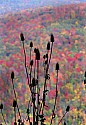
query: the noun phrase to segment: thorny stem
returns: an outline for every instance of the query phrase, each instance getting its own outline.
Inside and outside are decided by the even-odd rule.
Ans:
[[[51,58],[53,46],[53,42],[52,41],[51,50],[49,61],[48,67],[47,71],[49,69]]]
[[[15,124],[16,122],[16,107],[14,107],[14,111],[15,117]]]
[[[61,123],[67,112],[65,112],[63,116],[58,123],[58,125]]]
[[[31,65],[30,74],[30,85],[31,83],[31,75],[32,71],[32,67]],[[31,60],[31,54],[32,48],[30,48],[30,62]]]
[[[12,82],[14,94],[16,101],[17,102],[17,99],[16,92],[14,86],[13,80],[12,78]],[[21,119],[21,116],[19,108],[18,103],[17,104],[17,107],[18,111],[20,119]]]
[[[32,71],[32,67],[31,65],[30,72],[30,85],[31,83],[31,77]]]
[[[29,77],[27,68],[26,61],[26,54],[24,45],[24,41],[22,41],[23,45],[24,54],[25,60],[24,65],[25,63],[26,76],[27,74],[28,86],[29,84]]]
[[[35,105],[35,99],[34,98],[33,106],[33,125],[35,124],[35,110],[36,112]],[[35,98],[36,86],[33,86],[33,99],[34,97]],[[35,56],[35,60],[34,73],[34,77],[35,79],[35,74],[36,62],[36,58]]]
[[[30,118],[28,113],[27,112],[26,121],[28,121],[28,119],[30,124],[30,119]],[[30,105],[30,101],[29,99],[29,103]],[[28,108],[29,110],[29,105]]]
[[[38,125],[38,121],[39,109],[39,82],[37,85],[37,119],[36,119],[37,121],[37,125]],[[37,80],[39,80],[39,60],[37,60]]]
[[[47,81],[46,77],[45,78],[44,86],[43,97],[43,104],[42,113],[43,115],[43,112],[45,104],[45,95],[46,97],[45,93],[46,83],[46,79]],[[53,42],[52,42],[50,55],[49,62],[47,65],[47,66],[45,75],[45,77],[48,73],[48,71],[51,59],[52,51],[53,46]]]
[[[31,56],[32,48],[30,48],[30,62],[31,60]]]
[[[28,86],[29,84],[29,76],[27,67],[26,62],[26,54],[25,50],[24,41],[22,41],[24,54],[25,60],[24,62],[25,66],[26,73],[28,82]],[[30,50],[30,61],[31,59],[31,48]],[[31,87],[29,85],[30,89],[31,93],[32,93]],[[30,78],[30,83],[31,81],[31,76]],[[30,118],[29,121],[30,123]]]
[[[56,91],[55,102],[52,115],[51,121],[50,125],[52,124],[53,116],[54,115],[55,115],[56,102],[57,101],[58,91],[57,85],[58,81],[58,71],[57,69],[57,73],[56,86]]]
[[[6,121],[4,117],[2,109],[1,108],[1,112],[5,125],[7,125]]]

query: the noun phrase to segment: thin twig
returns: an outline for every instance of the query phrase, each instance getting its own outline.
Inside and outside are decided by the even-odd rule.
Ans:
[[[17,99],[16,92],[14,86],[13,80],[12,78],[12,82],[14,94],[16,101],[17,102]],[[21,116],[19,108],[18,103],[17,104],[17,107],[18,111],[20,119],[21,119]]]
[[[25,63],[26,76],[27,74],[28,86],[29,84],[29,77],[27,68],[26,61],[26,54],[24,45],[24,41],[22,41],[23,45],[24,54],[25,60],[24,65]]]
[[[55,115],[56,102],[57,101],[58,91],[57,87],[58,79],[58,71],[57,69],[57,73],[56,86],[56,91],[55,102],[52,115],[51,121],[50,125],[52,124],[53,116],[54,115]]]
[[[61,123],[67,112],[65,112],[63,116],[58,123],[58,125]]]
[[[52,42],[50,54],[49,63],[47,65],[45,76],[44,88],[43,95],[43,104],[42,113],[43,115],[43,112],[45,104],[45,100],[46,96],[45,98],[46,95],[45,94],[46,82],[47,81],[46,76],[48,73],[48,71],[51,59],[52,51],[53,46],[53,42]]]
[[[39,118],[38,120],[39,110],[39,83],[37,85],[37,120],[36,118],[37,122],[37,125],[38,125],[38,122]],[[38,83],[39,81],[39,60],[37,60],[37,77]]]
[[[6,121],[4,117],[4,115],[2,110],[1,108],[1,112],[5,125],[7,125]]]
[[[14,107],[14,111],[15,117],[15,124],[16,122],[16,107]]]

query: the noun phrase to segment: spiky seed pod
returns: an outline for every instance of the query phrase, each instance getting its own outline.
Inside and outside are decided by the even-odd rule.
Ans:
[[[48,42],[47,45],[47,50],[50,50],[50,42]]]
[[[32,80],[33,87],[34,85],[35,87],[35,82],[36,82],[34,77]]]
[[[86,86],[86,80],[85,78],[84,83]]]
[[[51,36],[50,41],[53,42],[54,42],[54,37],[52,33]]]
[[[0,107],[1,111],[3,108],[3,104],[1,102]]]
[[[46,57],[44,54],[43,58],[45,59]]]
[[[33,60],[31,60],[30,63],[31,66],[33,66]]]
[[[31,49],[33,46],[33,42],[31,40],[30,45]]]
[[[13,107],[16,107],[17,105],[17,101],[15,100],[13,100]]]
[[[48,58],[48,54],[46,54],[46,58]]]
[[[38,48],[36,51],[36,60],[40,60],[40,53]]]
[[[20,34],[21,41],[24,41],[25,40],[24,37],[23,33]]]
[[[32,84],[30,84],[30,87],[33,87],[37,85],[38,84],[38,80],[34,78],[32,80]]]
[[[36,47],[34,50],[34,53],[38,52],[37,51]]]
[[[36,52],[37,53],[39,53],[39,49],[37,47]]]
[[[14,72],[12,70],[11,75],[11,79],[14,79]]]
[[[67,112],[69,112],[70,108],[70,106],[67,106],[66,111]]]
[[[60,64],[56,63],[56,68],[57,72],[59,69],[59,65]]]
[[[48,60],[45,60],[45,65],[49,64],[48,63]]]

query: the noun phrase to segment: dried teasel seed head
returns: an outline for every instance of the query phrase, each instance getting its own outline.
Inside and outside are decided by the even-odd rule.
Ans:
[[[1,102],[0,107],[1,111],[3,108],[3,104]]]
[[[67,112],[69,112],[70,108],[70,106],[67,106],[66,111]]]
[[[30,63],[31,66],[33,66],[33,60],[31,60]]]
[[[51,36],[50,41],[53,42],[54,42],[54,37],[52,33]]]
[[[59,69],[59,65],[60,64],[56,63],[56,68],[57,72]]]
[[[15,100],[13,100],[13,107],[16,107],[17,105],[17,101]]]
[[[24,41],[25,40],[24,37],[23,33],[21,33],[20,36],[21,41]]]
[[[47,50],[50,50],[50,42],[48,42],[47,45]]]
[[[86,86],[86,80],[85,78],[84,83]]]
[[[11,79],[14,79],[14,72],[12,70],[11,75]]]
[[[31,40],[30,45],[31,49],[33,46],[33,42]]]
[[[34,50],[34,53],[38,52],[37,51],[36,47]]]
[[[43,56],[44,60],[46,57],[44,54]]]
[[[40,53],[38,48],[36,51],[36,60],[40,60]]]

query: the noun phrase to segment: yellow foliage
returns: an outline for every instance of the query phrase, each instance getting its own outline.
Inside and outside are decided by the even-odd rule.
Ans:
[[[51,26],[55,26],[60,24],[58,22],[56,23],[52,23]]]
[[[67,51],[69,49],[65,47],[64,50],[65,51]]]
[[[20,89],[20,91],[22,87],[22,83],[19,82],[18,85],[18,89]]]
[[[77,65],[76,63],[75,68],[78,68],[78,64]]]
[[[80,22],[76,21],[75,24],[78,25],[79,23]]]
[[[67,83],[66,86],[66,87],[72,91],[73,91],[73,85],[71,83]]]
[[[61,33],[61,35],[65,35],[66,34],[66,30],[63,30]]]
[[[73,114],[76,118],[78,114],[78,112],[76,108],[75,108],[74,108],[71,113],[73,112]]]
[[[26,92],[24,95],[25,99],[25,102],[28,102],[29,101],[28,94]]]
[[[54,101],[54,99],[48,101],[50,102],[48,103],[52,104]]]

